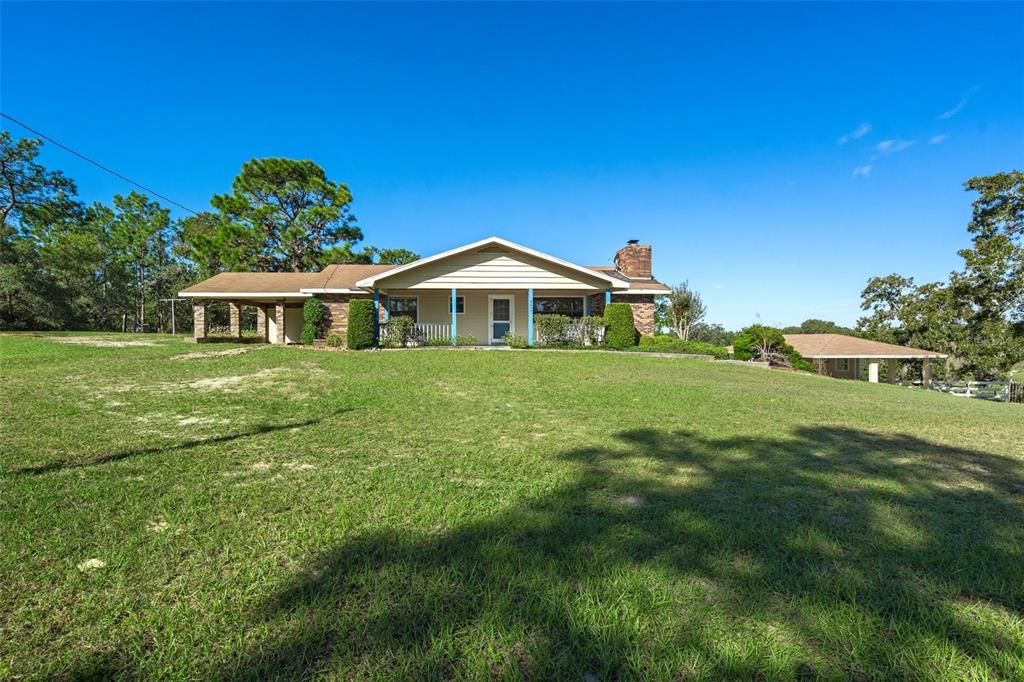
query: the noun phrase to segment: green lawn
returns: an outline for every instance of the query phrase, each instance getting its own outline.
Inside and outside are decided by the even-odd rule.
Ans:
[[[1024,406],[986,403],[924,392],[689,360],[604,354],[432,350],[354,353],[249,346],[245,353],[180,359],[175,355],[221,353],[231,345],[196,346],[164,336],[0,336],[0,678],[158,677],[191,679],[322,676],[342,678],[785,679],[1024,679]]]

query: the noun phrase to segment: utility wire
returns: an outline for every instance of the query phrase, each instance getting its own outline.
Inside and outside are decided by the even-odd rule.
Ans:
[[[39,131],[32,128],[24,123],[5,113],[0,112],[0,116],[7,119],[38,136],[61,148],[87,162],[139,188],[148,194],[163,200],[194,215],[199,215],[199,213],[165,196],[154,191],[107,167],[87,157],[73,149],[59,142]]]

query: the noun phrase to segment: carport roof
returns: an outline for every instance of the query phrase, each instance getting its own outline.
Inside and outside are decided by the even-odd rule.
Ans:
[[[851,358],[913,359],[918,358],[946,358],[945,354],[904,346],[886,343],[841,334],[828,333],[824,334],[785,334],[785,341],[806,358],[814,359]]]

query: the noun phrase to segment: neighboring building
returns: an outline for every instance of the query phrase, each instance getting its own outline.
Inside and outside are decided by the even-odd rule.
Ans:
[[[923,363],[922,379],[926,387],[931,381],[931,360],[947,358],[945,354],[914,348],[885,343],[834,333],[820,334],[785,334],[785,341],[827,375],[840,378],[859,379],[861,375],[861,362],[868,362],[868,381],[875,383],[879,382],[879,367],[882,360],[887,361],[887,374],[889,383],[896,383],[899,373],[899,361],[921,359]]]
[[[454,339],[455,335],[475,337],[479,344],[502,344],[506,332],[533,341],[533,313],[559,313],[574,317],[602,314],[607,301],[630,303],[637,329],[643,334],[654,334],[654,298],[670,290],[652,277],[652,247],[631,241],[615,253],[612,266],[581,266],[496,237],[492,237],[404,265],[331,265],[317,273],[221,273],[184,290],[179,295],[193,299],[196,341],[207,341],[207,305],[212,301],[227,301],[230,313],[230,337],[241,337],[241,307],[252,306],[257,310],[257,335],[272,343],[297,343],[302,329],[302,307],[306,298],[319,297],[329,309],[329,330],[346,335],[349,300],[370,297],[377,303],[379,323],[399,314],[413,318],[422,337]]]

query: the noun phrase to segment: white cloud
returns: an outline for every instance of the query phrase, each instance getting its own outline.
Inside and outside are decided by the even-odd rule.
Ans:
[[[949,119],[961,112],[980,88],[980,86],[974,86],[966,93],[954,107],[944,112],[937,117],[940,119]]]
[[[853,177],[861,176],[866,177],[870,175],[872,169],[872,165],[868,164],[864,165],[860,165],[855,167],[852,173]]]
[[[940,144],[947,140],[951,136],[948,134],[939,134],[933,136],[929,138],[928,143],[931,145],[935,145]]]
[[[881,156],[887,156],[905,150],[914,144],[913,140],[889,139],[878,143],[875,147],[876,154],[874,158]]]
[[[870,133],[872,129],[871,123],[865,122],[856,127],[854,130],[840,137],[838,141],[838,145],[843,145],[853,140],[859,139]]]

